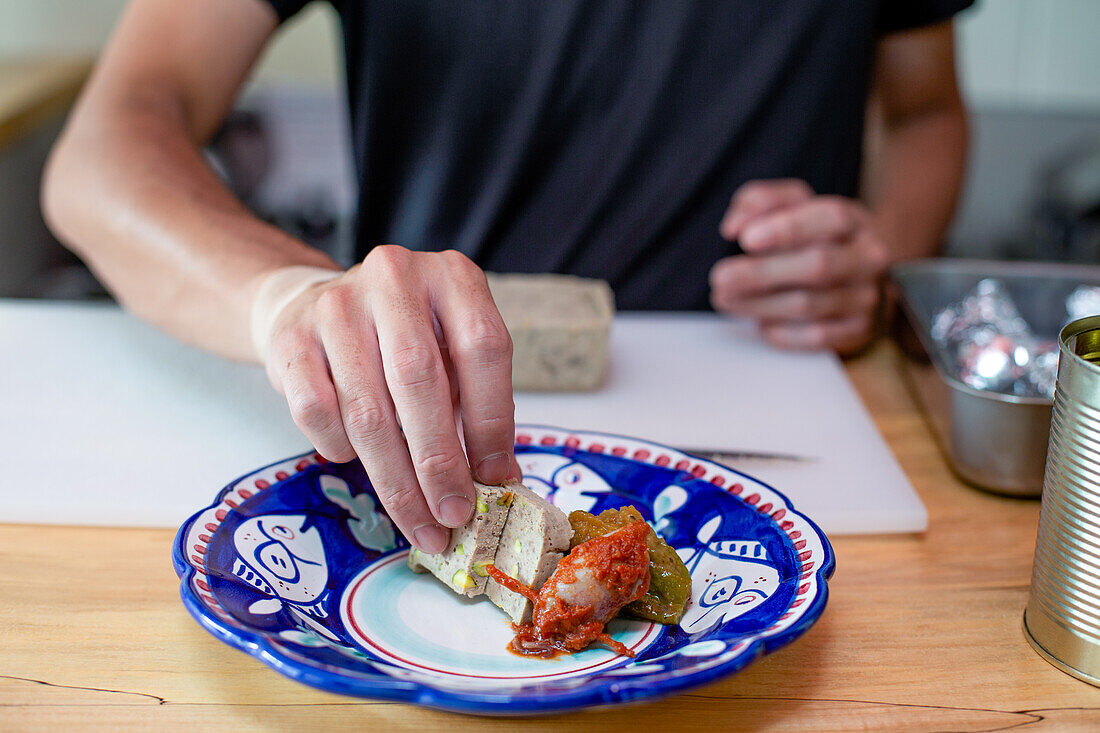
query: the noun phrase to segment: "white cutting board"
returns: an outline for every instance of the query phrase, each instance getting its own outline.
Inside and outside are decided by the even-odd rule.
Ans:
[[[0,458],[0,521],[73,524],[175,526],[209,502],[220,487],[252,469],[309,449],[259,367],[230,363],[178,343],[113,306],[0,299]],[[751,326],[704,314],[629,314],[618,317],[612,333],[612,370],[606,388],[590,394],[516,394],[517,421],[619,433],[682,447],[793,454],[813,459],[799,462],[748,460],[734,466],[774,486],[830,534],[920,531],[926,527],[927,513],[851,387],[838,360],[832,354],[797,354],[771,349],[757,339]]]

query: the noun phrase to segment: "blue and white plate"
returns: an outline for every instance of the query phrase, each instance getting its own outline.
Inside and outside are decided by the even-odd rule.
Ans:
[[[210,633],[296,680],[328,691],[480,714],[522,714],[558,711],[665,696],[715,680],[794,640],[810,627],[824,610],[834,557],[825,535],[774,489],[737,471],[651,442],[607,434],[524,425],[517,430],[516,451],[527,485],[564,510],[598,511],[633,504],[682,557],[693,575],[693,597],[679,626],[665,626],[637,620],[614,620],[608,631],[637,654],[632,660],[597,646],[551,660],[515,656],[506,649],[512,634],[508,618],[487,600],[460,597],[429,575],[414,574],[405,564],[409,545],[384,514],[360,463],[329,464],[312,452],[268,466],[232,482],[179,529],[172,552],[185,607]]]

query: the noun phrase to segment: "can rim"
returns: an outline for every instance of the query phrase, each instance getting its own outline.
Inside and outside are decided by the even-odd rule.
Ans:
[[[1062,356],[1074,360],[1076,365],[1100,377],[1100,366],[1081,357],[1071,349],[1068,344],[1070,340],[1083,333],[1100,329],[1100,315],[1094,315],[1071,321],[1062,328],[1059,335],[1059,349]]]

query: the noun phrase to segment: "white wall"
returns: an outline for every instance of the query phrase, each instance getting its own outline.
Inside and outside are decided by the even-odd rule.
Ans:
[[[979,0],[978,6],[963,14],[959,20],[960,74],[967,97],[978,107],[1074,110],[1100,110],[1100,0]],[[24,53],[94,53],[107,36],[126,0],[0,0],[0,56]],[[253,80],[260,85],[288,83],[331,87],[340,83],[342,56],[339,48],[337,16],[328,3],[316,2],[287,24],[267,52]]]
[[[1049,109],[1063,111],[1100,110],[1100,0],[980,0],[980,5],[961,15],[958,24],[960,51],[960,76],[966,97],[978,108]]]

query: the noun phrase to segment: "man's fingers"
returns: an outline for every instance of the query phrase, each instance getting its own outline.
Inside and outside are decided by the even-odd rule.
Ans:
[[[514,405],[511,386],[512,362],[512,343],[506,327],[494,303],[483,272],[464,256],[456,252],[446,254],[447,275],[437,279],[436,314],[443,331],[461,397],[460,412],[469,464],[480,481],[494,484],[503,482],[509,476],[514,448]]]
[[[833,349],[843,354],[851,352],[866,344],[873,328],[874,320],[871,313],[861,313],[840,318],[798,323],[789,322],[762,324],[761,329],[762,334],[767,341],[780,348],[797,349]]]
[[[746,224],[741,232],[739,240],[744,250],[751,253],[762,253],[799,247],[811,242],[829,241],[840,242],[847,240],[853,236],[861,224],[859,209],[843,197],[818,196],[811,199],[755,218]]]
[[[822,288],[842,283],[858,275],[861,269],[861,259],[854,247],[829,243],[820,243],[796,250],[760,255],[738,255],[721,260],[711,269],[710,278],[713,300],[722,303],[734,302],[751,295],[794,288]]]
[[[342,417],[340,403],[330,377],[328,365],[319,345],[311,342],[302,344],[286,357],[280,353],[272,355],[278,362],[272,362],[286,398],[293,419],[298,427],[321,455],[332,462],[345,462],[355,459],[356,453],[347,436]]]
[[[836,317],[872,310],[879,300],[878,287],[869,281],[818,290],[802,288],[739,298],[714,298],[714,305],[716,309],[731,315],[751,317],[765,321],[810,321]]]
[[[374,335],[362,314],[362,306],[346,293],[348,289],[337,289],[323,296],[318,306],[325,311],[322,339],[330,363],[334,387],[340,405],[341,417],[346,435],[362,462],[380,500],[391,518],[404,535],[420,549],[432,553],[446,549],[450,533],[436,519],[424,498],[396,417]]]
[[[450,387],[436,336],[428,292],[414,281],[418,279],[409,267],[410,252],[391,250],[389,254],[377,257],[372,264],[380,276],[374,279],[369,297],[386,383],[402,426],[419,484],[434,516],[445,526],[457,527],[466,523],[474,512],[474,489],[465,454],[460,443],[452,407]]]
[[[806,182],[799,179],[751,180],[741,186],[733,195],[726,212],[719,226],[719,232],[722,237],[730,241],[738,239],[744,227],[750,220],[769,213],[810,199],[814,194],[812,189]]]

